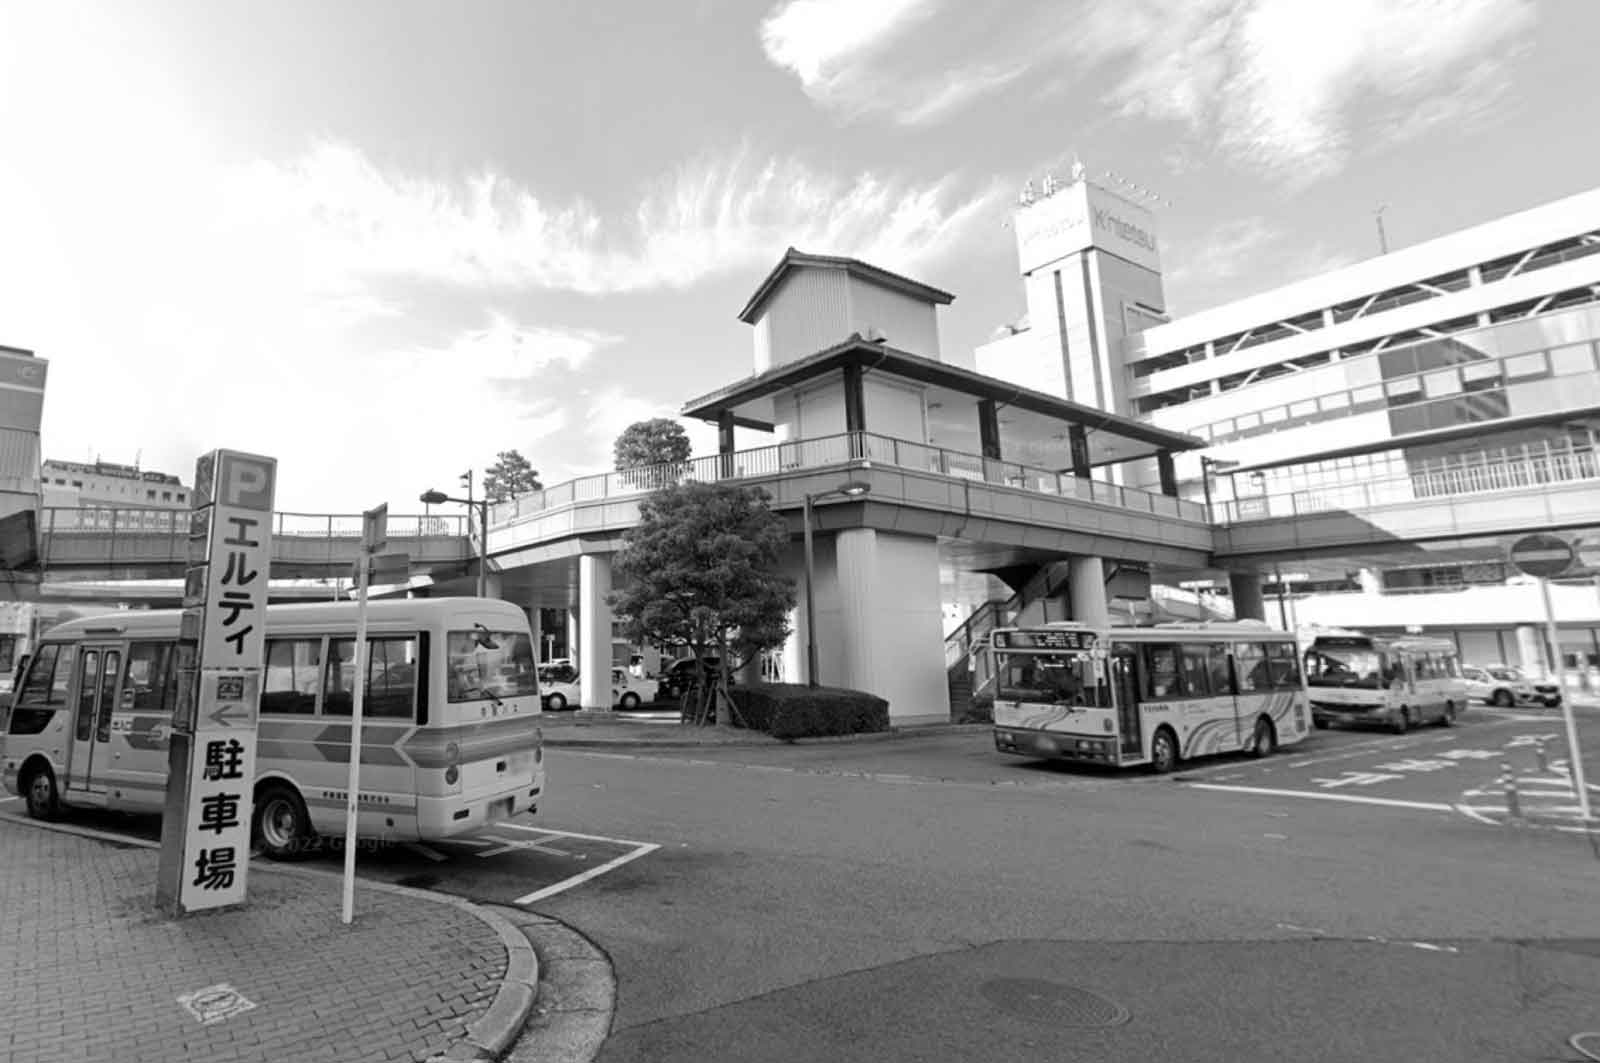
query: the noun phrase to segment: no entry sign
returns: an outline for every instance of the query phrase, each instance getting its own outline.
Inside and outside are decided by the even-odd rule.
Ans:
[[[1576,554],[1572,545],[1567,539],[1549,534],[1539,533],[1522,537],[1512,544],[1509,557],[1510,563],[1526,575],[1545,578],[1559,577],[1573,566]]]

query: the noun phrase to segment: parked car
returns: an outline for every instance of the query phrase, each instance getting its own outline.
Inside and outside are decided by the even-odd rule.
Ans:
[[[568,667],[557,666],[549,670],[550,678],[541,677],[541,690],[542,704],[547,711],[561,711],[582,706],[581,674]],[[634,710],[645,703],[655,701],[658,686],[655,680],[634,676],[624,668],[614,667],[611,673],[611,706]]]
[[[1466,680],[1469,699],[1481,700],[1495,706],[1510,707],[1519,704],[1539,703],[1547,707],[1555,707],[1561,703],[1560,689],[1555,683],[1530,679],[1517,667],[1502,665],[1491,665],[1486,667],[1468,666],[1463,668],[1463,676]]]
[[[672,662],[659,676],[660,696],[664,698],[681,698],[696,679],[696,667],[694,657],[689,657]],[[713,673],[720,665],[720,657],[705,657],[703,661],[708,674]]]
[[[638,676],[621,667],[614,667],[612,671],[612,680],[614,691],[613,704],[623,709],[637,709],[641,704],[653,702],[657,699],[660,684],[655,679]]]

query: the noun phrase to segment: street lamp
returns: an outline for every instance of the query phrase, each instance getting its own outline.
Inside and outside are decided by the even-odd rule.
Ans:
[[[419,500],[428,506],[450,502],[463,504],[476,511],[478,517],[480,546],[479,553],[479,566],[477,584],[477,595],[481,598],[487,596],[486,589],[488,550],[487,529],[488,499],[474,499],[472,489],[472,469],[460,478],[467,490],[467,499],[450,497],[439,491],[430,489],[419,496]]]
[[[1208,519],[1212,519],[1212,477],[1214,473],[1238,467],[1239,462],[1218,460],[1202,455],[1200,459],[1202,470],[1202,479],[1204,498]]]
[[[818,687],[813,587],[814,569],[812,523],[813,505],[815,501],[834,496],[858,498],[870,492],[871,485],[862,481],[849,481],[829,491],[803,495],[803,527],[805,566],[805,588],[807,639],[808,687]]]

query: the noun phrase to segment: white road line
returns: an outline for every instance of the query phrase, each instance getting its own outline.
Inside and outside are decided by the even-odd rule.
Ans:
[[[1455,806],[1444,803],[1419,802],[1341,794],[1196,783],[1187,783],[1189,787],[1207,790],[1309,799],[1444,812],[1453,811]]]
[[[14,801],[20,800],[20,798],[13,796],[0,796],[0,805],[2,805]]]
[[[573,877],[516,899],[514,903],[524,905],[549,897],[584,883],[660,848],[659,844],[644,844],[637,849]]]
[[[495,823],[495,829],[506,828],[552,836],[573,838],[583,840],[612,843],[621,845],[640,847],[654,844],[604,836],[599,836],[546,828],[541,828],[506,822]]]
[[[1457,804],[1455,808],[1456,811],[1476,821],[1493,826],[1500,826],[1499,822],[1488,817],[1482,814],[1477,810],[1470,806]]]
[[[443,862],[447,860],[447,856],[421,843],[408,843],[407,847],[434,862]]]

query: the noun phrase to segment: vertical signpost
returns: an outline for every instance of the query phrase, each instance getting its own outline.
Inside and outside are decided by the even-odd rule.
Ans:
[[[178,670],[177,703],[173,710],[168,776],[157,887],[157,905],[173,917],[244,902],[252,820],[257,710],[262,677],[276,459],[218,449],[197,461],[184,606],[176,655],[170,666]]]
[[[1565,680],[1565,669],[1549,585],[1549,579],[1564,575],[1573,569],[1577,554],[1571,542],[1558,536],[1540,533],[1524,536],[1513,543],[1510,552],[1510,563],[1525,574],[1538,578],[1546,617],[1547,636],[1552,657],[1551,665],[1560,695],[1569,751],[1570,772],[1581,816],[1586,823],[1591,819],[1591,808],[1578,739],[1572,699]]]
[[[365,690],[367,683],[367,609],[369,581],[375,556],[386,544],[387,504],[363,513],[363,532],[361,548],[355,567],[358,606],[346,812],[342,921],[347,925],[353,923],[362,728]]]

